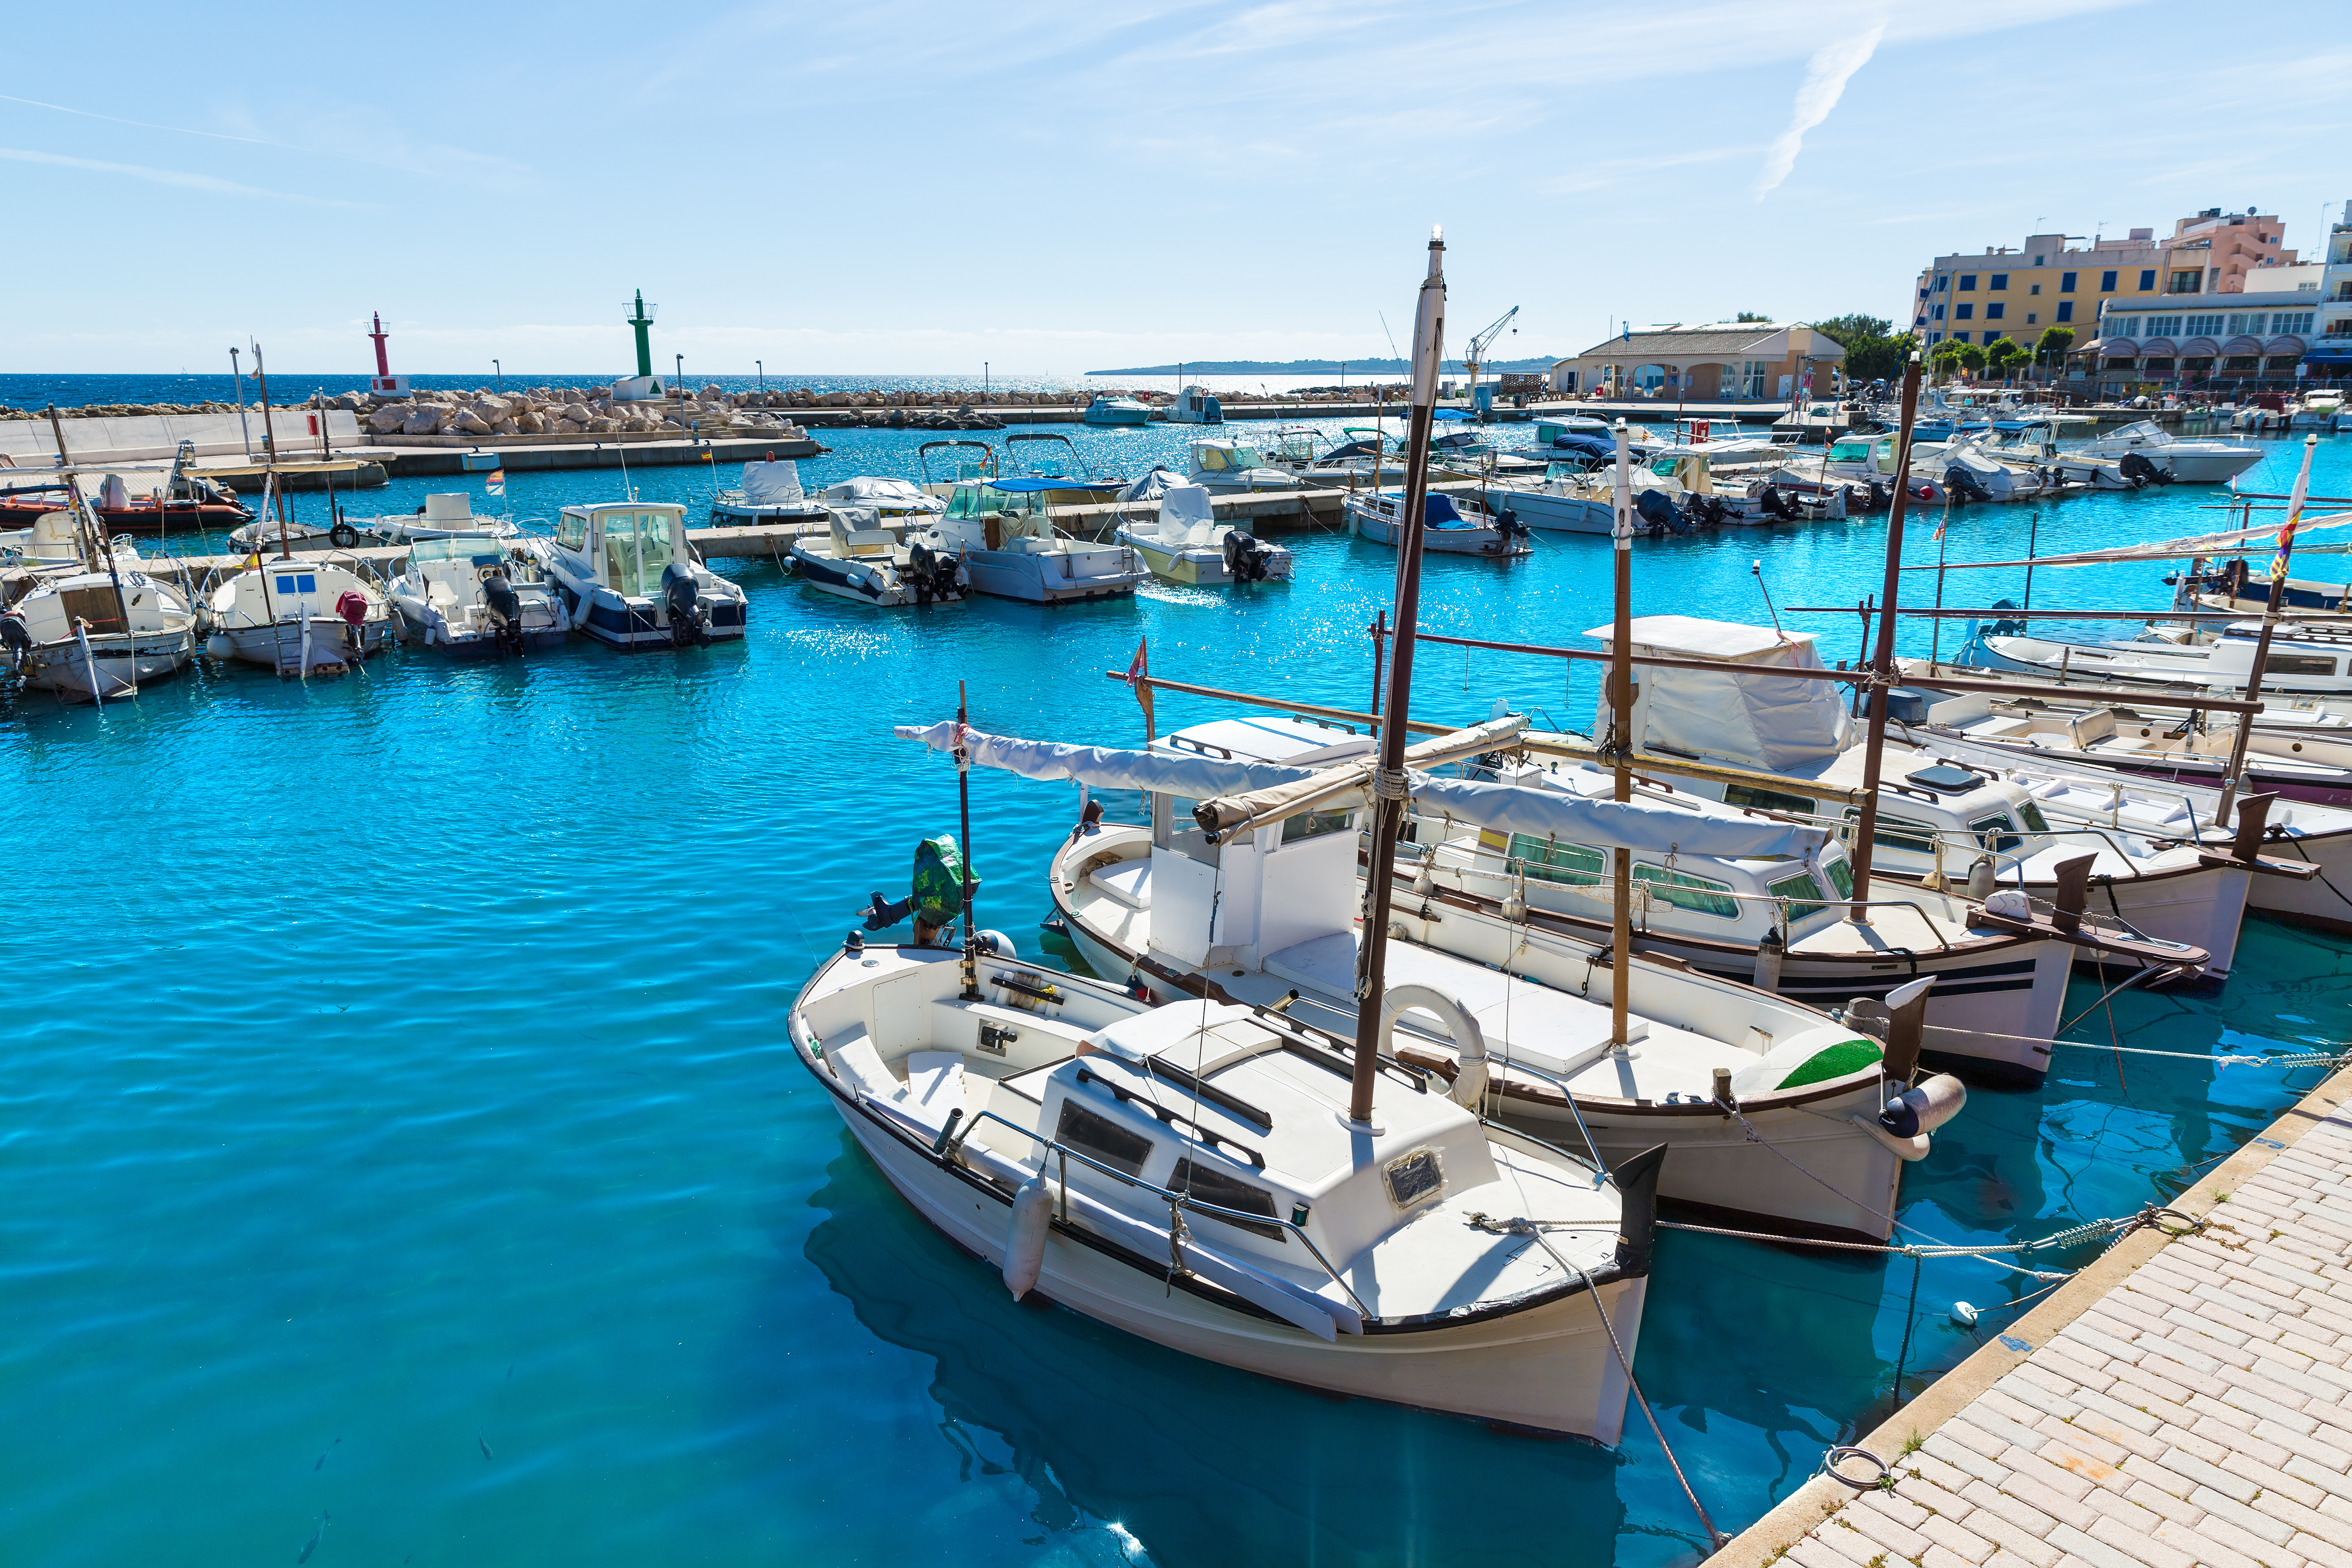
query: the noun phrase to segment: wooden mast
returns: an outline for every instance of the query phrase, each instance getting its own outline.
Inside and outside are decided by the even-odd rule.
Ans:
[[[2262,626],[2251,661],[2243,696],[2249,703],[2257,701],[2271,645],[2284,599],[2293,542],[2305,500],[2317,436],[2306,436],[2301,468],[2291,495],[2287,519],[2279,531],[2277,553],[2271,568],[2272,582]],[[2241,714],[2215,814],[2214,826],[2224,828],[2242,785],[2254,714],[2251,710]]]
[[[1634,691],[1632,674],[1631,587],[1632,508],[1627,427],[1622,414],[1614,422],[1615,456],[1613,498],[1613,611],[1611,663],[1608,678],[1610,726],[1603,742],[1604,754],[1613,760],[1613,800],[1623,804],[1633,799],[1632,753],[1636,742],[1631,727]],[[1619,1053],[1626,1049],[1629,1016],[1631,928],[1631,850],[1622,844],[1613,848],[1611,1046]]]
[[[1859,819],[1851,856],[1853,882],[1849,919],[1863,924],[1869,894],[1884,742],[1893,676],[1894,647],[1905,521],[1909,489],[1910,461],[1921,372],[1919,356],[1915,351],[1905,368],[1895,470],[1899,482],[1890,510],[1877,642],[1871,667],[1870,697]]]
[[[1442,356],[1445,292],[1442,229],[1435,229],[1428,247],[1428,272],[1421,287],[1415,326],[1403,514],[1396,541],[1398,554],[1394,596],[1396,644],[1390,664],[1386,709],[1392,721],[1381,728],[1377,766],[1372,780],[1372,829],[1367,897],[1359,945],[1356,991],[1359,1005],[1349,1120],[1361,1127],[1370,1124],[1384,993],[1385,946],[1392,897],[1392,879],[1378,870],[1392,865],[1406,803],[1405,752],[1414,655],[1430,448]]]

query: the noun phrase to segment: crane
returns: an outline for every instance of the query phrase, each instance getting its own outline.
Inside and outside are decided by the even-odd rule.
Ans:
[[[1464,357],[1468,374],[1470,397],[1474,410],[1477,407],[1476,391],[1479,368],[1489,349],[1519,311],[1519,307],[1515,305],[1501,317],[1469,340],[1465,350]]]

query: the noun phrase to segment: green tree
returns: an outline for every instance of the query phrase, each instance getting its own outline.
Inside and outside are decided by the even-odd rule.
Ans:
[[[2035,363],[2055,366],[2063,363],[2076,337],[2074,328],[2063,326],[2051,326],[2043,331],[2034,347]]]
[[[1849,350],[1859,341],[1892,339],[1895,335],[1892,322],[1886,319],[1856,313],[1812,321],[1813,327]]]
[[[1978,345],[1953,339],[1948,339],[1936,346],[1930,356],[1931,363],[1941,373],[1949,374],[1960,370],[1976,371],[1984,369],[1987,362],[1985,350]]]
[[[1996,340],[1984,350],[1984,357],[1987,366],[1992,374],[2004,376],[2009,374],[2012,367],[2032,358],[2032,351],[2025,345],[2013,339],[2005,336]]]
[[[1744,310],[1738,313],[1733,320],[1737,322],[1769,322],[1773,319],[1767,315]]]

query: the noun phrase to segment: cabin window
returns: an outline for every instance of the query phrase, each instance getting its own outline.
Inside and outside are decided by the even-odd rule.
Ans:
[[[1139,1176],[1151,1152],[1153,1141],[1080,1105],[1074,1100],[1065,1099],[1055,1135],[1056,1142],[1127,1174]]]
[[[1178,1160],[1168,1184],[1169,1189],[1216,1206],[1265,1215],[1270,1222],[1276,1213],[1273,1194],[1214,1167],[1185,1158]],[[1232,1226],[1282,1242],[1286,1234],[1279,1224],[1255,1224],[1213,1215],[1196,1216]]]
[[[317,591],[315,575],[311,574],[273,574],[272,589],[274,593],[286,595],[310,595]]]
[[[1351,814],[1346,811],[1303,813],[1285,819],[1281,827],[1280,843],[1289,844],[1347,830],[1351,825]]]
[[[1777,791],[1741,784],[1732,784],[1726,787],[1723,798],[1727,805],[1762,810],[1810,815],[1816,810],[1816,803],[1811,799]]]
[[[1406,1208],[1444,1192],[1444,1181],[1440,1154],[1434,1148],[1422,1148],[1391,1162],[1383,1169],[1391,1199],[1399,1208]]]
[[[1874,842],[1876,847],[1931,855],[1936,849],[1937,830],[1929,825],[1881,814],[1876,819]],[[1850,824],[1859,820],[1859,809],[1849,807],[1845,817]]]
[[[1840,899],[1851,898],[1853,885],[1851,865],[1841,857],[1834,858],[1825,858],[1822,864],[1832,886]]]
[[[2332,676],[2336,673],[2336,661],[2332,657],[2273,653],[2268,656],[2265,666],[2268,674]]]
[[[588,527],[586,518],[566,512],[560,517],[554,532],[559,546],[577,551],[584,547]]]
[[[1509,839],[1509,858],[1521,863],[1528,876],[1548,881],[1580,886],[1599,884],[1606,874],[1605,858],[1600,850],[1581,846],[1563,843],[1514,833]]]
[[[1983,847],[1998,853],[2017,849],[2022,846],[2023,838],[2016,832],[2014,825],[2005,814],[1995,814],[1969,821],[1969,831],[1976,835]]]
[[[2049,825],[2035,802],[2028,800],[2021,803],[2018,808],[2018,815],[2029,833],[2039,836],[2049,833]]]
[[[1788,918],[1792,921],[1807,918],[1825,909],[1825,898],[1819,881],[1809,870],[1767,883],[1767,891],[1778,898],[1788,900]]]
[[[1738,907],[1728,883],[1692,876],[1683,872],[1637,863],[1633,869],[1633,881],[1646,885],[1651,897],[1679,908],[1717,918],[1732,919],[1737,917]]]
[[[601,520],[606,586],[627,596],[650,596],[659,592],[664,570],[673,561],[670,515],[666,512],[607,513]]]

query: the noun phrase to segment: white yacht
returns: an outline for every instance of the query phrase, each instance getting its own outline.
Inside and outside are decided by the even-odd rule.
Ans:
[[[738,487],[719,491],[714,498],[709,517],[712,526],[736,526],[758,522],[824,523],[827,516],[824,501],[805,494],[793,459],[745,462]]]
[[[1169,422],[1189,424],[1223,425],[1223,419],[1220,400],[1198,384],[1183,387],[1167,408],[1166,416]]]
[[[382,650],[389,629],[390,611],[382,589],[352,569],[331,561],[281,560],[238,570],[213,588],[209,602],[207,655],[268,666],[282,675],[341,674],[353,663]]]
[[[1299,489],[1306,482],[1300,475],[1271,464],[1255,445],[1234,438],[1199,440],[1191,444],[1188,456],[1188,482],[1219,494]]]
[[[686,537],[682,505],[630,500],[564,507],[552,537],[530,536],[525,545],[554,580],[570,626],[610,646],[628,649],[702,644],[745,636],[747,599],[740,586],[710,572],[697,560]]]
[[[835,507],[828,510],[829,527],[823,536],[803,532],[795,538],[790,557],[802,582],[821,592],[865,605],[889,607],[961,601],[969,584],[969,571],[953,554],[937,551],[919,538],[909,544],[864,508]]]
[[[945,511],[917,537],[931,551],[959,561],[972,591],[1034,603],[1065,603],[1131,595],[1150,574],[1139,553],[1128,544],[1093,544],[1068,537],[1052,523],[1049,497],[1067,489],[1066,483],[1050,476],[1003,479],[961,479],[954,483]]]
[[[403,544],[427,540],[445,540],[460,537],[504,541],[515,538],[520,531],[509,519],[476,517],[467,493],[430,493],[415,513],[388,515],[350,522],[360,533],[383,543]],[[347,542],[337,535],[332,542],[343,547]]]
[[[1156,576],[1171,582],[1195,584],[1290,580],[1294,563],[1291,551],[1265,542],[1234,524],[1216,521],[1209,491],[1195,485],[1173,485],[1161,491],[1156,516],[1118,525],[1114,537],[1135,550]]]
[[[535,553],[512,545],[508,537],[485,533],[416,540],[389,585],[386,595],[410,637],[433,651],[455,657],[503,657],[561,647],[569,635],[569,616],[557,601],[555,586]]]
[[[2153,421],[2137,421],[2096,437],[2075,450],[2083,457],[2119,459],[2135,452],[2170,479],[2182,482],[2223,483],[2252,467],[2263,456],[2263,448],[2254,444],[2208,438],[2181,438],[2173,437]]]

